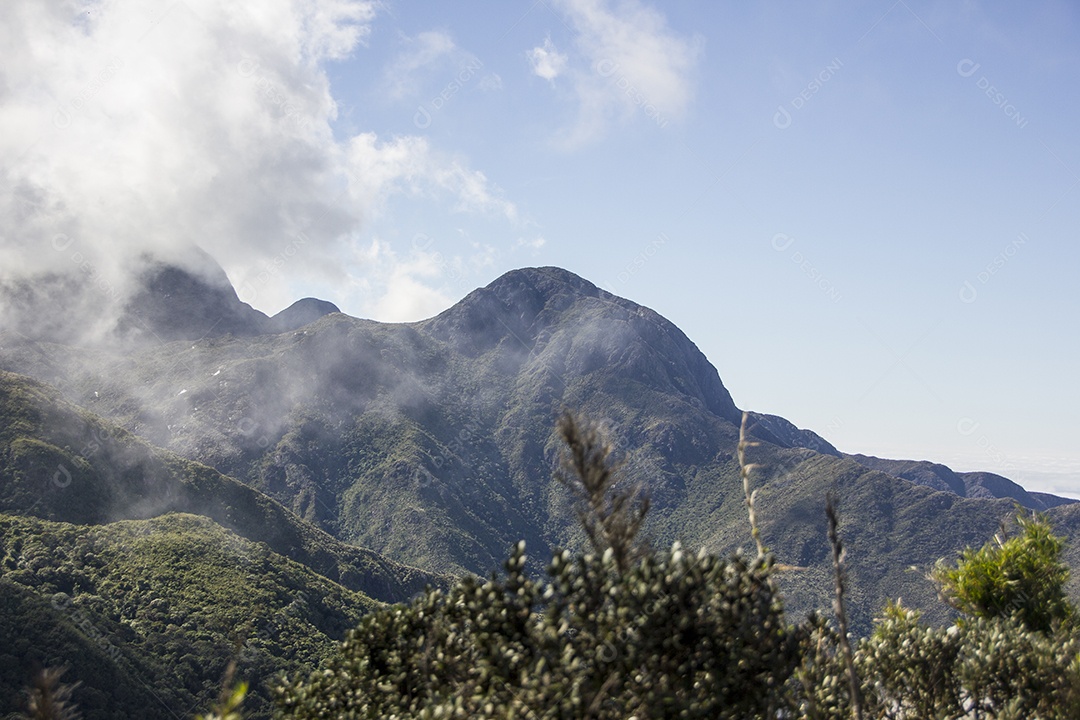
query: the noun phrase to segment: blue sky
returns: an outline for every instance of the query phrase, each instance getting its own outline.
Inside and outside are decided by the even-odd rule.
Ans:
[[[123,243],[115,217],[146,218],[156,242],[169,247],[194,238],[220,260],[246,300],[271,314],[304,294],[332,300],[349,314],[389,321],[426,318],[516,266],[558,265],[659,312],[679,326],[712,361],[740,407],[778,414],[822,434],[843,451],[946,462],[958,470],[995,470],[1033,487],[1080,496],[1078,345],[1077,229],[1080,218],[1080,7],[1069,2],[997,3],[750,3],[538,0],[534,2],[268,1],[256,10],[233,2],[75,2],[51,15],[19,0],[4,10],[11,56],[0,151],[27,164],[23,173],[80,211],[71,234]],[[74,156],[95,160],[84,184],[42,172]],[[16,39],[37,32],[73,48],[49,57]],[[43,132],[12,107],[47,109],[53,125]],[[98,196],[106,166],[127,179]],[[12,79],[34,62],[35,81]],[[89,19],[72,25],[72,7]]]
[[[651,5],[592,4],[594,15],[610,14],[610,36],[634,34],[622,21],[657,40],[653,45],[606,48],[662,55],[636,59],[644,68],[659,65],[671,76],[639,79],[609,63],[571,4],[535,3],[396,4],[376,20],[368,47],[329,70],[341,107],[337,131],[422,136],[438,150],[465,158],[517,207],[517,222],[467,216],[417,196],[396,197],[370,230],[408,264],[416,234],[422,250],[477,264],[474,272],[427,271],[418,257],[415,279],[451,300],[513,266],[559,265],[660,312],[680,326],[715,364],[739,405],[782,415],[820,432],[845,451],[939,460],[963,469],[989,469],[1080,494],[1077,360],[1080,299],[1077,288],[1080,157],[1075,118],[1080,110],[1080,14],[1075,4],[1055,3],[937,6],[917,2],[761,4],[686,2]],[[401,95],[388,94],[399,59],[417,51],[424,33],[436,33],[456,48],[411,73]],[[342,298],[358,314],[373,314],[363,298]],[[538,67],[536,48],[558,65]],[[411,316],[443,309],[437,301]],[[603,108],[588,117],[590,101]]]

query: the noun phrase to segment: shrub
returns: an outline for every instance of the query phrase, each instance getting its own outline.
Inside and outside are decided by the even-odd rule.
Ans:
[[[1059,623],[1068,623],[1075,615],[1075,609],[1064,590],[1069,576],[1069,569],[1060,559],[1064,541],[1053,534],[1046,517],[1019,512],[1015,518],[1021,534],[1010,537],[1005,528],[989,543],[978,549],[965,549],[955,567],[939,563],[931,575],[940,585],[944,599],[957,610],[968,615],[983,618],[1014,617],[1027,629],[1049,632]]]

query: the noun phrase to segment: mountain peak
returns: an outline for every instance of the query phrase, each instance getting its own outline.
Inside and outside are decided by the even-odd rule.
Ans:
[[[445,342],[464,355],[474,357],[496,350],[508,356],[543,366],[560,376],[579,377],[594,373],[623,376],[648,386],[688,397],[716,415],[737,424],[740,414],[714,367],[680,329],[653,310],[607,292],[570,271],[556,267],[534,267],[509,271],[488,285],[473,292],[445,312],[420,324],[429,334]]]
[[[538,320],[556,321],[559,313],[582,299],[594,298],[611,301],[628,309],[636,309],[640,306],[606,292],[576,274],[561,268],[548,266],[522,268],[507,272],[486,286],[473,291],[455,305],[425,323],[434,334],[448,339],[469,337],[470,346],[481,352],[509,333],[527,346],[533,342],[545,323],[538,324]]]
[[[328,314],[341,311],[333,303],[313,298],[299,300],[271,318],[240,299],[223,268],[206,252],[199,249],[183,257],[168,260],[146,259],[137,277],[135,292],[126,304],[118,328],[121,334],[128,337],[149,336],[162,340],[196,340],[206,337],[233,336],[249,336],[284,333],[302,327]]]
[[[216,263],[207,270],[152,260],[139,275],[137,289],[127,303],[118,327],[121,334],[129,337],[150,336],[166,341],[179,340],[197,340],[204,337],[225,335],[250,336],[268,332],[269,317],[240,300],[224,272]]]
[[[298,300],[288,307],[270,318],[269,327],[273,333],[283,333],[298,329],[315,321],[326,315],[341,312],[337,306],[330,302],[309,297]]]
[[[555,266],[541,266],[515,269],[505,273],[487,285],[484,289],[498,292],[508,288],[529,286],[544,294],[555,294],[569,291],[588,296],[597,296],[606,293],[592,283],[571,271]]]

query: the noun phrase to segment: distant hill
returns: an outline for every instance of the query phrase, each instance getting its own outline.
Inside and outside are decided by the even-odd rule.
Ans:
[[[169,512],[200,513],[251,541],[265,543],[268,547],[349,588],[385,602],[396,602],[416,594],[428,583],[442,584],[444,579],[341,542],[311,526],[265,495],[205,466],[152,447],[143,440],[61,399],[54,389],[26,377],[0,372],[0,478],[0,512],[85,525],[154,517]]]
[[[923,461],[891,460],[856,454],[846,456],[865,466],[928,487],[953,493],[965,497],[1010,499],[1031,510],[1042,511],[1079,501],[1044,493],[1030,493],[1016,483],[1002,476],[986,472],[975,472],[957,473],[942,464]]]
[[[267,329],[272,332],[279,333],[289,332],[311,324],[326,315],[340,312],[336,305],[327,301],[311,298],[304,298],[294,303],[269,319]]]

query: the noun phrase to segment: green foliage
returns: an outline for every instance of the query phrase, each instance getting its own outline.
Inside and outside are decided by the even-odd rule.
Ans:
[[[951,605],[965,614],[985,618],[1001,618],[1014,617],[1028,629],[1049,632],[1058,624],[1072,619],[1077,612],[1064,590],[1069,577],[1069,569],[1060,559],[1064,543],[1063,539],[1053,535],[1049,523],[1044,516],[1019,513],[1015,519],[1021,534],[1009,537],[1003,527],[1001,533],[980,549],[964,549],[956,566],[949,567],[939,563],[932,575],[941,586],[943,595]]]
[[[785,622],[768,555],[748,561],[740,552],[724,560],[710,553],[686,554],[677,544],[667,552],[647,552],[636,540],[648,504],[630,492],[619,490],[608,447],[596,429],[565,416],[559,427],[568,447],[563,480],[581,501],[580,518],[596,552],[580,556],[557,550],[547,570],[547,582],[534,581],[525,572],[524,542],[519,543],[505,565],[506,575],[484,582],[468,578],[445,593],[432,589],[408,607],[397,606],[368,616],[325,668],[280,689],[279,705],[290,718],[578,717],[598,718],[652,717],[747,718],[773,715],[782,707],[784,683],[795,667],[799,643],[796,632]]]
[[[1050,635],[1031,630],[1012,618],[979,618],[961,628],[965,646],[957,672],[970,700],[984,717],[994,717],[1006,720],[1033,718],[1075,719],[1080,716],[1080,643],[1076,638],[1060,634]]]
[[[506,576],[483,582],[467,579],[447,593],[432,591],[409,606],[382,610],[366,617],[326,668],[281,689],[279,704],[289,718],[575,717],[608,718],[681,716],[707,718],[763,717],[780,708],[782,688],[796,661],[797,639],[785,622],[767,559],[745,560],[740,554],[724,560],[708,554],[686,554],[679,548],[651,554],[622,572],[612,553],[574,557],[565,551],[555,554],[548,569],[548,582],[537,583],[526,577],[524,547],[519,543],[506,566]]]
[[[893,604],[888,607],[871,636],[860,641],[855,652],[864,717],[902,720],[991,718],[1065,720],[1080,718],[1080,646],[1074,637],[1052,637],[1023,628],[1014,619],[976,618],[962,625],[931,626],[922,622],[918,612]],[[846,667],[841,657],[838,635],[818,618],[802,642],[799,665],[790,684],[791,716],[803,720],[849,720],[853,714]]]
[[[867,717],[920,720],[924,718],[974,718],[1063,720],[1080,717],[1080,641],[1070,624],[1075,612],[1063,589],[1068,570],[1058,559],[1063,544],[1044,518],[1020,515],[1017,520],[1023,534],[1009,539],[999,537],[979,550],[965,549],[954,567],[939,563],[933,574],[942,584],[942,594],[968,615],[948,627],[925,624],[919,612],[891,602],[870,636],[860,641],[854,655]],[[816,720],[850,718],[852,714],[851,692],[845,690],[846,668],[840,657],[841,637],[819,623],[808,636],[795,677],[800,717]]]
[[[863,672],[864,694],[875,718],[992,718],[1062,720],[1079,717],[1080,709],[1080,641],[1067,635],[1049,635],[1026,628],[1015,618],[979,617],[948,627],[931,627],[921,622],[917,612],[892,604],[870,638],[861,641],[856,657]]]
[[[858,664],[866,689],[864,696],[878,713],[893,717],[929,718],[952,717],[962,708],[962,686],[956,671],[964,640],[956,629],[946,630],[921,624],[919,612],[907,609],[896,603],[890,603],[869,638],[863,640],[858,649]]]
[[[257,716],[266,717],[269,709],[267,682],[283,672],[307,671],[325,659],[375,602],[333,583],[259,545],[235,536],[203,517],[180,515],[86,527],[0,515],[0,717],[14,709],[28,668],[58,657],[70,665],[69,677],[83,684],[72,693],[88,720],[129,717],[139,709],[176,712],[194,706],[201,697],[213,697],[229,659],[238,659],[238,673],[253,684],[249,707]]]
[[[830,720],[851,717],[850,704],[850,687],[837,633],[824,617],[816,613],[807,618],[801,634],[797,665],[786,687],[787,701],[787,713],[782,717],[793,717],[802,720]]]

